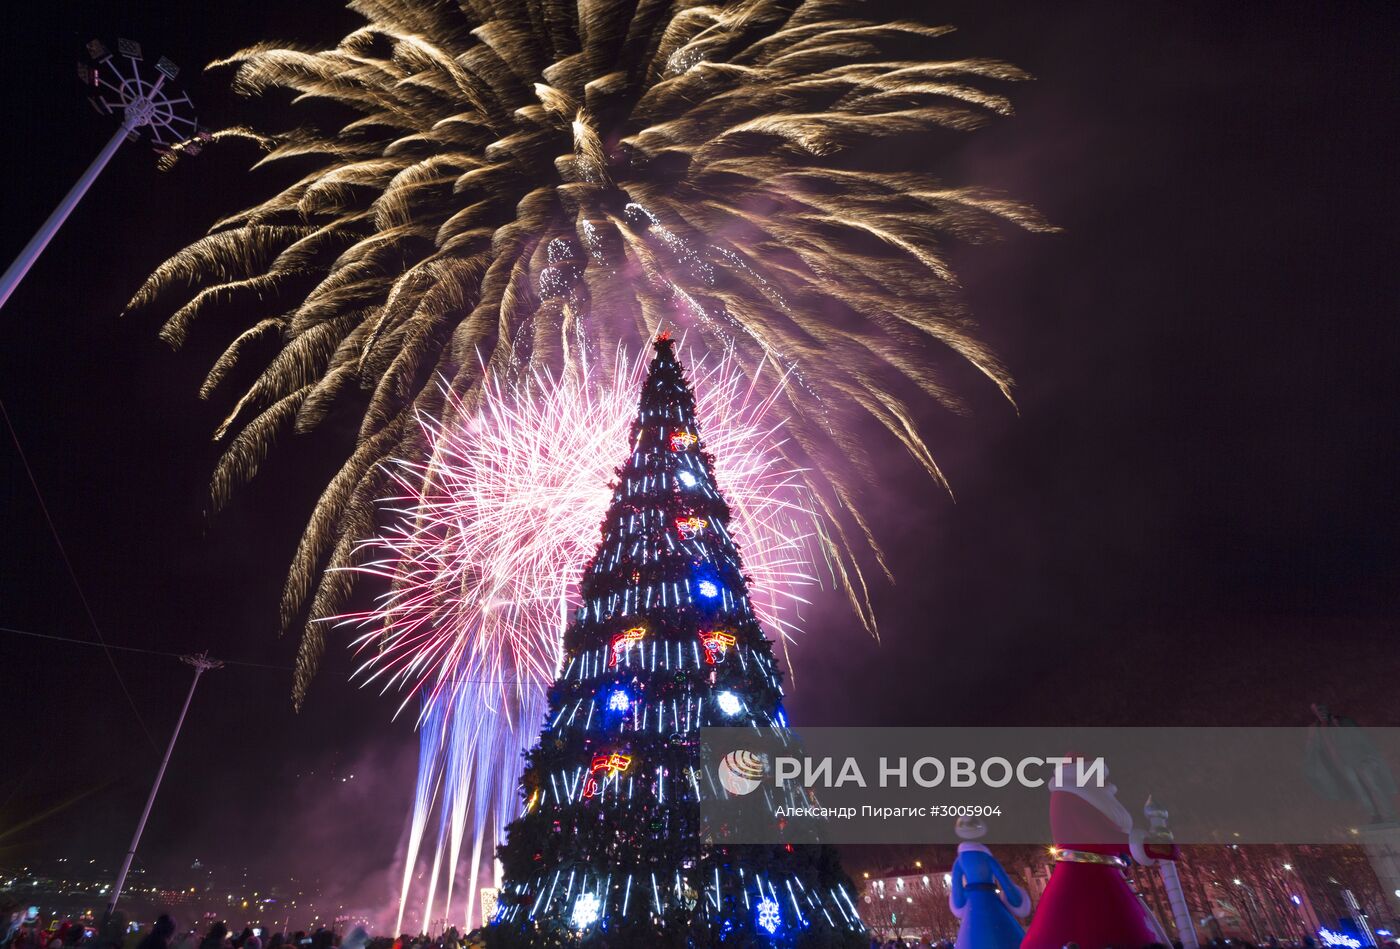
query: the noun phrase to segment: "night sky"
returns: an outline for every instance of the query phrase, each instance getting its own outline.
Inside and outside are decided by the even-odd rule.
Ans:
[[[926,429],[957,497],[938,492],[894,449],[878,449],[882,476],[863,499],[897,580],[873,586],[883,640],[871,642],[834,597],[813,612],[788,708],[795,725],[1050,724],[1302,724],[1318,697],[1370,724],[1400,724],[1394,639],[1400,608],[1396,233],[1396,9],[1390,4],[939,2],[939,17],[959,26],[946,53],[1008,58],[1038,78],[1010,89],[1019,112],[929,159],[939,175],[1004,189],[1035,204],[1064,231],[959,252],[968,298],[988,339],[1017,376],[1018,413],[972,372],[955,380],[972,407],[966,417],[930,412]],[[213,319],[177,354],[155,338],[163,312],[118,315],[149,269],[266,187],[245,173],[253,152],[222,144],[162,175],[143,146],[126,146],[0,316],[0,392],[101,634],[114,645],[173,653],[204,649],[239,662],[204,679],[142,849],[141,865],[164,875],[200,859],[248,868],[250,878],[320,875],[325,889],[389,895],[385,868],[403,829],[417,750],[409,722],[389,723],[394,703],[346,684],[349,657],[333,646],[303,713],[288,701],[295,637],[277,638],[276,606],[284,569],[311,504],[348,438],[344,429],[284,439],[259,478],[216,518],[204,516],[207,479],[219,451],[208,437],[228,406],[196,399],[198,383],[236,324]],[[1,633],[7,760],[0,772],[0,867],[63,856],[115,865],[154,771],[162,748],[187,689],[188,669],[166,654],[113,652],[129,701],[101,649]],[[262,38],[333,42],[358,21],[333,3],[82,2],[36,5],[11,19],[5,56],[4,261],[11,258],[114,128],[89,110],[72,70],[87,38],[129,35],[186,67],[181,79],[214,127],[269,113],[230,96],[199,65]],[[0,431],[0,627],[92,641],[96,637],[8,432]]]

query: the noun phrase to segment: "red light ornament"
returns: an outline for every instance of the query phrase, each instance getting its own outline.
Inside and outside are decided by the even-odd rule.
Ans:
[[[638,626],[629,629],[613,637],[610,648],[611,650],[610,667],[618,664],[622,656],[628,652],[632,646],[638,645],[644,640],[646,633],[646,627]]]
[[[708,520],[693,515],[677,519],[675,525],[679,536],[684,540],[692,540],[708,527]]]
[[[596,795],[599,788],[597,776],[601,772],[604,780],[610,776],[624,773],[629,769],[632,757],[616,753],[594,757],[590,770],[591,772],[585,783],[582,793],[583,798],[588,799]]]
[[[720,631],[703,631],[699,636],[701,644],[705,651],[706,663],[712,665],[722,662],[728,648],[735,646],[737,640],[734,635]]]

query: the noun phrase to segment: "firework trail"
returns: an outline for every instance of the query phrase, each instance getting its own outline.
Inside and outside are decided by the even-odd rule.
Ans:
[[[286,90],[340,120],[274,135],[232,128],[216,136],[252,138],[301,176],[265,201],[216,223],[211,233],[157,268],[132,305],[167,300],[176,307],[162,334],[178,346],[202,314],[225,307],[249,321],[211,371],[201,393],[211,396],[246,354],[281,345],[217,432],[232,439],[212,478],[215,506],[257,470],[281,431],[311,431],[332,413],[358,420],[358,440],[315,507],[291,566],[282,604],[284,624],[331,615],[344,605],[357,574],[334,569],[354,563],[356,541],[372,534],[386,459],[423,457],[419,415],[468,418],[488,396],[483,379],[560,375],[620,344],[641,345],[664,320],[712,349],[732,344],[751,367],[765,358],[791,372],[794,385],[776,393],[791,436],[781,451],[805,481],[831,532],[830,558],[862,621],[874,631],[855,550],[875,549],[853,493],[873,475],[862,462],[871,427],[884,429],[940,482],[939,470],[913,419],[920,403],[959,404],[931,367],[942,354],[969,361],[1009,394],[1004,369],[970,332],[947,255],[950,242],[989,239],[1005,224],[1041,230],[1042,221],[1024,206],[975,189],[942,184],[927,173],[941,141],[1011,107],[995,86],[1024,75],[1001,61],[934,56],[945,26],[862,18],[860,5],[839,0],[460,0],[354,0],[366,23],[328,50],[263,43],[229,57],[235,89],[250,95]],[[295,683],[299,702],[324,648],[324,626],[312,622],[303,637]]]
[[[556,675],[561,639],[585,564],[594,552],[614,477],[613,466],[627,439],[647,365],[643,356],[628,360],[620,353],[607,367],[585,366],[558,379],[541,374],[507,386],[488,376],[480,406],[469,414],[447,393],[449,422],[420,416],[427,461],[397,460],[391,474],[403,491],[386,504],[394,512],[390,526],[364,545],[366,562],[356,568],[391,587],[370,611],[336,617],[335,622],[362,630],[355,646],[365,658],[357,674],[363,682],[405,695],[399,711],[416,705],[420,732],[420,765],[400,899],[399,932],[423,846],[428,844],[431,864],[422,912],[423,928],[450,915],[458,867],[465,867],[468,890],[464,917],[469,926],[475,910],[476,886],[502,827],[514,814],[521,753],[536,740],[546,707],[545,689]],[[688,355],[706,449],[716,455],[717,476],[735,513],[734,535],[743,547],[759,621],[788,641],[800,626],[804,589],[817,582],[824,527],[802,482],[781,456],[783,419],[774,406],[786,384],[772,365],[746,373],[730,349],[718,355]],[[444,882],[440,916],[433,915],[440,877]],[[471,857],[461,861],[465,839],[472,841]]]

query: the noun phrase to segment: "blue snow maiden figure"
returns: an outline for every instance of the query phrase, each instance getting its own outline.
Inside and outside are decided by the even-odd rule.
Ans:
[[[962,840],[952,869],[949,902],[951,912],[961,921],[955,949],[1019,949],[1025,930],[1017,919],[1030,913],[1031,903],[1028,894],[1014,883],[987,848],[975,840],[985,835],[987,828],[981,817],[959,817],[956,823],[956,832]]]

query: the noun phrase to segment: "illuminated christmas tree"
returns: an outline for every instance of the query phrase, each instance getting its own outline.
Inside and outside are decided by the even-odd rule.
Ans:
[[[831,849],[818,846],[714,845],[702,840],[700,801],[720,791],[700,760],[700,727],[731,725],[785,728],[780,672],[750,604],[740,553],[727,528],[730,518],[695,418],[694,398],[667,336],[659,337],[630,437],[631,452],[618,474],[599,545],[581,580],[581,606],[564,636],[564,666],[552,689],[540,743],[528,756],[523,782],[524,812],[511,826],[500,852],[505,878],[489,940],[497,946],[863,946],[851,885]]]

